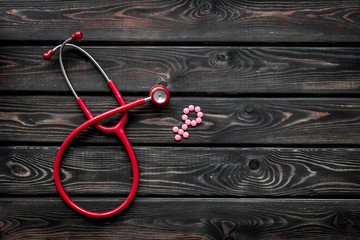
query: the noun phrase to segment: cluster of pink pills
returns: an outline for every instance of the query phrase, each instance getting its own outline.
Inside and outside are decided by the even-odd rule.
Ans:
[[[180,128],[176,126],[173,127],[173,132],[176,133],[175,139],[176,141],[180,141],[181,140],[181,136],[186,139],[189,137],[189,133],[185,130],[188,130],[188,126],[190,126],[194,127],[197,125],[202,123],[203,112],[202,114],[201,109],[199,106],[194,107],[193,105],[189,105],[188,107],[183,109],[183,113],[184,113],[181,118],[185,122]],[[188,118],[188,114],[193,111],[197,112],[196,113],[197,117],[195,120],[191,120]]]

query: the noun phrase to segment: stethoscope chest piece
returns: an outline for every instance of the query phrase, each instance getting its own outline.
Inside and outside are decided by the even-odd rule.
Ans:
[[[155,85],[157,86],[152,87],[149,92],[149,96],[154,104],[158,106],[161,106],[166,105],[169,100],[170,96],[170,94],[167,88],[161,85]]]

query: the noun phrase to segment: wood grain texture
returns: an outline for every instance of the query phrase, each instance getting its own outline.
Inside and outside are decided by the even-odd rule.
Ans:
[[[246,42],[358,42],[360,38],[359,2],[355,0],[333,1],[322,0],[308,1],[282,0],[275,1],[223,0],[181,0],[163,1],[159,0],[149,1],[138,0],[114,1],[74,1],[65,3],[53,0],[48,0],[26,2],[17,0],[3,3],[0,8],[0,23],[2,27],[1,40],[61,40],[69,36],[76,30],[80,30],[84,32],[86,39],[93,41],[173,41],[178,42],[195,41],[210,42],[208,41]]]
[[[180,0],[66,1],[46,0],[24,1],[1,1],[0,8],[0,49],[0,202],[0,239],[227,239],[360,239],[360,102],[358,97],[360,86],[360,4],[358,0],[331,1],[327,0],[302,1],[288,0]],[[135,199],[125,211],[109,219],[89,219],[77,213],[65,204],[56,191],[53,179],[53,163],[59,145],[73,129],[86,120],[73,98],[60,72],[57,58],[45,62],[40,55],[78,30],[84,32],[84,46],[100,63],[122,92],[128,102],[147,95],[148,89],[155,84],[167,85],[172,95],[170,103],[163,108],[146,105],[130,111],[126,132],[134,148],[140,167],[140,185]],[[93,211],[105,211],[117,207],[129,192],[132,175],[128,158],[119,139],[90,128],[80,135],[65,154],[61,167],[61,177],[66,190],[80,206]],[[68,51],[65,64],[75,87],[95,115],[118,106],[102,77],[84,57],[73,51]],[[182,109],[190,104],[201,106],[204,113],[203,124],[189,130],[190,138],[176,143],[171,128],[181,124]],[[115,125],[117,118],[113,117],[102,121],[106,125]]]
[[[255,196],[259,197],[290,196],[306,197],[313,196],[352,196],[359,195],[360,189],[360,149],[338,148],[221,148],[151,147],[133,147],[139,164],[140,180],[137,196],[225,196],[244,197]],[[61,166],[62,180],[65,190],[74,197],[85,194],[98,195],[127,195],[130,189],[132,176],[131,167],[127,156],[122,147],[112,146],[98,146],[84,147],[78,146],[67,151]],[[12,146],[0,148],[0,195],[22,195],[57,194],[53,179],[53,164],[58,147]]]
[[[239,98],[173,97],[167,106],[159,109],[149,104],[141,106],[130,111],[126,132],[131,142],[145,144],[175,144],[172,127],[184,123],[181,119],[182,109],[190,104],[201,106],[204,113],[203,123],[195,128],[189,128],[190,138],[176,144],[311,144],[360,144],[360,111],[359,98],[341,98],[336,99],[322,98]],[[60,143],[79,125],[86,120],[73,98],[69,96],[3,96],[0,102],[0,111],[2,118],[0,125],[0,140],[4,142],[13,141],[25,142],[29,141],[46,143],[51,142]],[[79,135],[75,141],[85,143],[120,143],[118,139],[111,135],[89,128]],[[95,115],[113,108],[118,105],[112,97],[90,97],[85,96],[84,100]],[[108,119],[104,123],[110,125],[116,123],[115,119]],[[137,99],[136,97],[126,97],[127,102]]]
[[[11,199],[5,199],[0,200],[1,213],[0,218],[0,237],[5,240],[12,239],[47,239],[51,238],[64,239],[70,238],[83,239],[192,239],[229,239],[233,240],[242,239],[331,239],[335,236],[341,239],[356,239],[360,237],[360,200],[309,200],[287,199],[278,200],[274,199],[185,199],[171,198],[167,199],[149,198],[142,199],[138,198],[122,213],[111,219],[91,219],[81,216],[71,209],[62,200],[49,198],[41,199],[25,199],[21,198]],[[107,198],[87,200],[81,199],[76,200],[80,205],[96,211],[109,209],[119,203],[122,199]]]
[[[87,51],[95,57],[110,77],[115,81],[121,92],[147,92],[150,86],[160,84],[166,84],[171,93],[193,94],[194,93],[211,94],[274,93],[359,93],[360,85],[360,50],[356,48],[274,47],[152,47],[141,46],[132,47],[84,47]],[[28,47],[0,47],[0,63],[3,67],[0,76],[0,91],[36,91],[47,92],[52,91],[69,93],[69,90],[60,71],[57,54],[49,61],[43,61],[41,54],[54,46]],[[109,92],[107,85],[100,74],[91,63],[85,57],[73,50],[68,49],[65,59],[65,65],[74,86],[78,92]]]

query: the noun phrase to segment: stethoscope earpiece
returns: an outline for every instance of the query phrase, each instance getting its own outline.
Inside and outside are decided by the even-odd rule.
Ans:
[[[157,85],[153,87],[152,87],[149,92],[149,97],[151,97],[152,102],[157,106],[162,106],[166,105],[169,100],[170,96],[170,94],[167,88],[161,85]]]
[[[71,39],[73,40],[77,40],[82,38],[83,37],[83,33],[79,31],[75,32],[77,33],[72,34]]]
[[[51,56],[55,54],[54,50],[52,49],[49,50],[49,51],[43,54],[43,58],[46,60],[48,60],[52,57]]]
[[[47,52],[43,54],[43,58],[46,60],[48,60],[52,57],[51,56],[55,54],[55,49],[56,51],[57,47],[53,49],[52,49]],[[83,33],[80,31],[79,31],[75,32],[75,33],[71,35],[71,40],[78,40],[82,38],[83,38]]]

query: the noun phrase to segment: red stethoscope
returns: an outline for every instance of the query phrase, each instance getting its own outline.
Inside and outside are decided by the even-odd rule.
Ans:
[[[54,166],[54,178],[57,190],[66,203],[75,210],[82,214],[90,217],[101,218],[109,217],[114,215],[126,208],[133,198],[137,189],[139,178],[138,167],[135,155],[128,139],[125,133],[124,126],[127,120],[127,110],[151,101],[158,106],[163,106],[169,101],[170,95],[166,87],[158,85],[151,88],[147,98],[142,98],[130,103],[126,104],[124,100],[112,80],[110,80],[98,63],[83,49],[78,46],[68,43],[68,42],[83,38],[83,34],[81,32],[77,32],[68,39],[53,49],[43,54],[43,58],[47,60],[54,54],[57,49],[60,49],[59,58],[60,66],[65,79],[77,102],[84,113],[89,120],[83,123],[74,130],[65,140],[61,146],[56,156]],[[79,206],[71,200],[62,186],[59,173],[61,160],[64,152],[72,140],[82,131],[93,124],[98,129],[106,133],[115,133],[123,143],[131,161],[133,177],[132,187],[129,194],[123,203],[114,209],[106,212],[95,212],[89,211]],[[98,115],[94,117],[81,98],[76,93],[68,77],[63,65],[62,57],[64,45],[70,46],[80,51],[90,59],[103,75],[120,105],[119,107],[113,109]],[[103,126],[98,122],[118,113],[122,113],[121,117],[118,123],[111,127]]]

